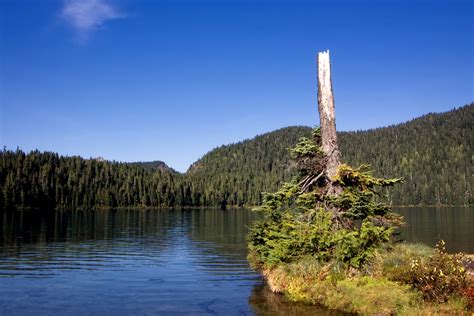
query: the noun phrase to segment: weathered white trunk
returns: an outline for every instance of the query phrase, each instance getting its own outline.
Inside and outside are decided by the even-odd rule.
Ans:
[[[329,50],[324,52],[319,52],[317,57],[318,73],[318,109],[320,117],[320,121],[322,148],[327,156],[326,173],[327,177],[331,179],[336,175],[338,166],[340,165],[340,153],[338,147],[335,120],[335,109],[334,100],[331,77],[331,71],[329,54]]]

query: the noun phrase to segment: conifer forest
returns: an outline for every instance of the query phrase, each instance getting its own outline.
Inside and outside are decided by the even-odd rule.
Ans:
[[[45,208],[49,209],[70,208],[145,207],[211,206],[226,207],[258,205],[262,202],[262,192],[275,191],[283,182],[291,179],[295,174],[295,167],[291,163],[288,149],[302,137],[311,135],[311,127],[296,126],[284,128],[233,144],[221,146],[210,151],[197,161],[183,174],[175,171],[159,161],[152,162],[124,163],[99,159],[87,159],[77,156],[67,157],[51,152],[12,150],[4,148],[1,152],[0,175],[0,207],[4,209],[11,208]],[[389,193],[388,199],[392,205],[474,205],[472,176],[474,103],[443,113],[431,113],[401,124],[364,131],[340,132],[338,137],[343,161],[353,166],[369,163],[376,176],[385,177],[403,177],[403,183],[396,185]]]

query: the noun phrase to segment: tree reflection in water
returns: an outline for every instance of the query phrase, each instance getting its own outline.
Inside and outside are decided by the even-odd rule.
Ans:
[[[300,316],[313,315],[311,316],[320,315],[329,315],[333,316],[340,315],[349,315],[341,312],[329,310],[324,307],[291,302],[282,295],[273,293],[263,282],[255,285],[249,299],[249,304],[256,315],[296,315]]]

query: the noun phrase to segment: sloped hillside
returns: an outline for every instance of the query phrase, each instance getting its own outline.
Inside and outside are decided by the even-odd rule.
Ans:
[[[364,131],[338,133],[343,160],[354,166],[364,163],[372,165],[375,174],[388,177],[403,177],[406,181],[391,191],[390,200],[397,205],[473,205],[472,188],[472,156],[474,109],[474,103],[445,113],[429,114],[402,124]],[[200,192],[194,203],[208,205],[229,204],[233,205],[254,204],[260,201],[259,191],[274,191],[282,181],[289,179],[294,172],[291,168],[290,158],[287,149],[295,144],[298,138],[309,135],[310,127],[299,127],[284,128],[239,143],[220,147],[211,151],[191,166],[187,173],[193,192]]]

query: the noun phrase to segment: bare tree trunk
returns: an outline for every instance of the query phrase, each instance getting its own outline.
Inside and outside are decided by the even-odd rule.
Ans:
[[[320,117],[321,138],[322,142],[322,148],[326,155],[327,161],[325,172],[327,177],[331,179],[336,175],[338,166],[340,165],[340,152],[338,148],[335,120],[335,111],[334,100],[331,77],[329,50],[324,52],[319,52],[317,57],[318,71],[318,109]],[[340,190],[337,188],[331,188],[330,193],[339,194]]]

